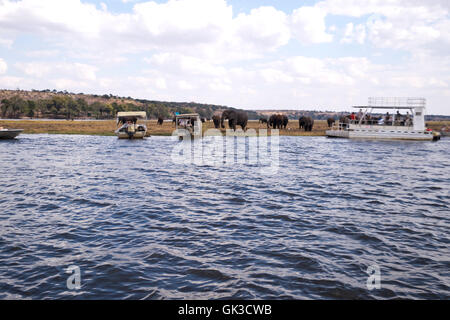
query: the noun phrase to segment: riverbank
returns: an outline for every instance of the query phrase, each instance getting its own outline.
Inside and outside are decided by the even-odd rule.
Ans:
[[[116,120],[76,120],[72,121],[62,120],[35,120],[0,120],[0,126],[12,129],[24,129],[24,133],[33,134],[41,133],[56,134],[69,134],[90,135],[113,136],[116,128]],[[326,121],[322,120],[316,120],[312,132],[307,132],[298,129],[298,120],[290,120],[287,129],[280,130],[280,135],[289,136],[324,136],[327,125]],[[165,121],[162,126],[158,125],[156,120],[146,120],[149,135],[156,135],[167,136],[171,135],[175,127],[172,121]],[[431,121],[427,122],[429,128],[439,131],[443,126],[450,126],[450,121]],[[266,124],[261,124],[255,120],[250,120],[248,124],[248,128],[257,130],[266,128]],[[203,123],[204,129],[214,128],[213,121]]]
[[[65,120],[0,120],[0,125],[6,128],[15,129],[19,128],[24,129],[24,133],[33,134],[41,133],[56,134],[71,134],[92,135],[113,136],[116,129],[116,120],[104,120],[100,121],[78,120],[71,121]],[[312,132],[306,132],[298,129],[298,121],[291,120],[286,129],[280,130],[280,135],[293,136],[324,136],[326,128],[326,121],[317,120]],[[148,135],[158,135],[167,136],[171,135],[176,126],[170,121],[165,121],[162,126],[157,124],[157,120],[147,120],[145,122],[148,128]],[[248,124],[248,128],[253,129],[265,129],[267,124],[261,124],[256,120],[250,120]],[[213,121],[208,121],[203,124],[204,129],[214,128]]]

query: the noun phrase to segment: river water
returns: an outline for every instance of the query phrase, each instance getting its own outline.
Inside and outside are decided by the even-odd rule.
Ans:
[[[152,137],[142,141],[125,141],[112,137],[61,135],[22,135],[14,141],[0,141],[0,299],[216,299],[220,298],[275,299],[370,299],[412,298],[450,299],[450,138],[434,142],[392,142],[337,140],[320,137],[279,137],[279,170],[264,174],[258,164],[239,164],[223,166],[200,164],[174,164],[170,155],[177,142],[168,137]],[[80,269],[80,290],[67,285],[70,265]]]

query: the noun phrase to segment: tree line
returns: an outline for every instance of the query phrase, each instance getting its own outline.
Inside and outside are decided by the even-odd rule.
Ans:
[[[162,117],[167,119],[172,118],[175,112],[184,113],[191,113],[195,112],[199,113],[201,117],[210,118],[219,107],[194,104],[172,103],[152,101],[144,101],[139,104],[114,102],[102,102],[96,101],[89,104],[85,98],[75,98],[65,95],[57,95],[44,99],[25,99],[18,95],[9,98],[5,98],[0,101],[0,116],[3,118],[24,118],[22,117],[37,118],[68,119],[81,118],[110,119],[115,118],[118,112],[127,111],[145,111],[149,119]]]

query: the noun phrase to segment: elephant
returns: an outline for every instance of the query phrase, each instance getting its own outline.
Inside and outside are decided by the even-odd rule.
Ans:
[[[220,120],[221,120],[219,115],[214,115],[212,118],[214,125],[214,126],[216,129],[220,128]]]
[[[314,120],[310,117],[305,116],[301,116],[299,119],[299,129],[305,128],[303,129],[306,131],[312,131],[313,126],[314,124]]]
[[[327,123],[329,128],[331,128],[335,122],[335,119],[330,117],[330,118],[327,119]]]
[[[164,119],[162,117],[158,117],[157,124],[159,125],[163,125]]]
[[[286,129],[289,121],[287,116],[286,115],[282,115],[282,126],[285,130]]]
[[[279,114],[272,114],[269,119],[267,123],[267,128],[271,127],[274,129],[281,129],[283,124],[283,116]]]
[[[342,128],[342,129],[346,129],[348,126],[350,122],[350,115],[346,115],[348,116],[341,116],[339,119],[339,123]]]
[[[239,125],[245,132],[246,130],[248,120],[248,116],[246,112],[245,111],[241,111],[230,109],[227,110],[223,111],[221,118],[221,128],[225,128],[224,120],[228,119],[229,121],[229,127],[236,131],[236,126]]]

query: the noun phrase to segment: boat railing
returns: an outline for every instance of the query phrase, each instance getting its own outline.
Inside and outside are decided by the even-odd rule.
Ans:
[[[345,130],[349,129],[350,125],[357,126],[373,126],[394,127],[392,126],[401,127],[411,127],[413,126],[413,122],[410,118],[410,120],[402,120],[386,121],[385,123],[384,118],[381,122],[379,119],[365,119],[361,120],[348,120],[343,122],[341,121],[337,121],[332,127],[333,130]]]
[[[382,119],[364,119],[360,120],[350,120],[349,122],[350,124],[361,125],[373,125],[394,126],[411,126],[414,124],[413,123],[412,119],[396,119],[392,120],[392,119],[388,120]]]

